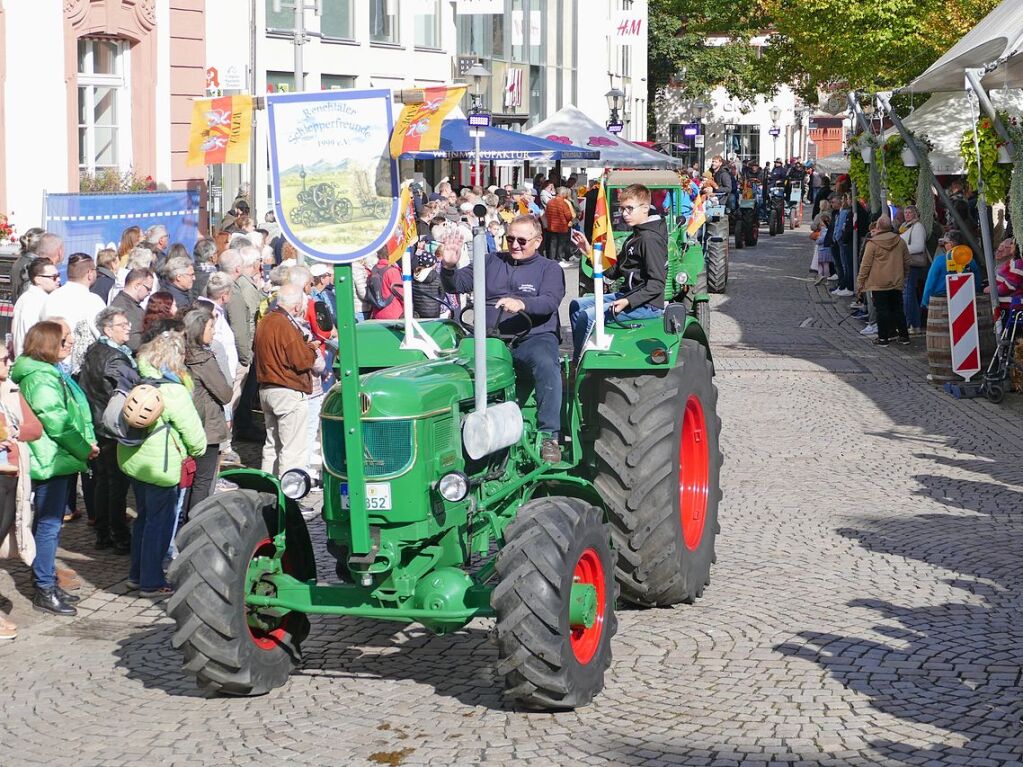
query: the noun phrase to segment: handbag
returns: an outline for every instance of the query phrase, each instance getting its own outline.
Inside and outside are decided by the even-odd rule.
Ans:
[[[181,475],[179,487],[185,489],[190,488],[193,484],[197,468],[195,459],[191,456],[187,456],[182,462],[181,469]]]

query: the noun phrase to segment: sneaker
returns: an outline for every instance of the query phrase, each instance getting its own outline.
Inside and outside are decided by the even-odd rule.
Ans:
[[[910,345],[911,343],[911,339],[907,336],[905,337],[900,337],[897,342],[901,345]]]
[[[915,327],[911,326],[908,330],[909,336],[919,335],[923,335],[925,330],[921,327]]]
[[[850,316],[855,319],[861,320],[865,320],[869,317],[869,313],[865,310],[857,310],[852,312],[851,312]]]
[[[877,346],[887,347],[891,342],[887,339],[875,338],[872,343]]]
[[[174,588],[168,585],[156,589],[142,590],[138,594],[143,598],[150,599],[156,601],[161,601],[168,598],[174,594]]]
[[[876,324],[869,324],[860,331],[860,335],[868,336],[872,336],[877,335],[877,328]]]
[[[865,304],[861,301],[857,300],[853,300],[855,301],[850,302],[849,307],[851,309],[860,309],[865,308]]]
[[[835,296],[844,297],[854,296],[854,291],[847,289],[840,289],[834,293]]]
[[[228,450],[220,454],[222,466],[241,466],[242,464],[240,457],[236,451],[232,450]]]
[[[0,641],[8,641],[16,639],[17,635],[17,625],[1,616],[0,617]]]
[[[838,276],[833,274],[827,277],[827,281],[830,282],[836,282],[840,279],[839,278]]]

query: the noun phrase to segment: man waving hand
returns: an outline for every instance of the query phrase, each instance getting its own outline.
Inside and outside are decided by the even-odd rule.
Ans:
[[[560,321],[558,311],[565,294],[564,272],[558,264],[537,254],[542,238],[542,227],[533,215],[517,216],[509,225],[507,237],[509,252],[488,253],[486,257],[486,309],[487,325],[509,334],[523,331],[525,323],[518,313],[525,312],[533,325],[524,337],[512,343],[511,353],[515,366],[532,376],[536,394],[539,429],[544,435],[541,447],[541,458],[554,464],[561,460],[561,449],[558,443],[562,397],[562,384],[559,357]],[[448,293],[467,293],[473,290],[473,265],[456,268],[460,254],[446,248],[441,261],[441,281]]]

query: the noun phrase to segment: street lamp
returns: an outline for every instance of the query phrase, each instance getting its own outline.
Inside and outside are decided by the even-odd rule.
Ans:
[[[611,133],[616,134],[621,133],[624,126],[620,119],[619,110],[623,103],[625,95],[623,91],[613,86],[612,81],[612,87],[605,95],[610,113],[610,118],[606,125],[607,130]]]
[[[489,76],[489,72],[478,60],[465,74],[473,79],[473,89],[471,95],[470,113],[467,118],[467,122],[470,127],[470,133],[474,140],[474,160],[473,175],[476,182],[482,185],[482,177],[480,141],[484,134],[482,129],[491,126],[491,115],[485,111],[482,102],[482,78]]]
[[[778,158],[777,151],[777,141],[780,134],[780,130],[778,126],[778,122],[781,114],[781,109],[775,105],[769,109],[769,114],[772,121],[772,126],[769,132],[773,140],[773,153],[774,158]]]
[[[472,77],[473,83],[473,88],[470,95],[471,101],[471,112],[476,115],[484,112],[482,101],[482,78],[490,76],[490,72],[483,66],[481,62],[477,61],[472,67],[465,72],[467,76]]]
[[[696,129],[696,136],[694,136],[694,149],[697,154],[697,161],[700,168],[703,168],[705,156],[705,137],[702,125],[704,116],[711,106],[699,98],[697,100],[690,102],[689,107],[691,114],[695,117]]]

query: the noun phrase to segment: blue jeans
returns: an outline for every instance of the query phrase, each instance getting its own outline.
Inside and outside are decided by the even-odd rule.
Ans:
[[[905,281],[903,295],[903,301],[905,317],[908,327],[920,329],[922,325],[922,312],[920,302],[918,298],[918,287],[925,279],[928,268],[921,266],[910,266]]]
[[[840,280],[839,287],[848,290],[855,290],[854,286],[857,275],[853,273],[853,252],[851,243],[840,243],[841,275],[845,281]]]
[[[595,296],[587,295],[574,300],[570,303],[570,321],[573,335],[574,359],[579,360],[586,341],[595,323]],[[631,320],[646,319],[660,316],[664,313],[662,308],[655,308],[646,304],[617,313],[617,319],[622,320]],[[605,322],[611,322],[615,317],[611,311],[610,306],[615,300],[624,297],[624,293],[617,292],[604,296],[605,314]]]
[[[516,368],[524,368],[533,380],[537,409],[538,429],[543,432],[548,432],[556,439],[560,431],[563,390],[558,343],[558,339],[553,332],[544,332],[528,336],[518,343],[511,347],[511,355]]]
[[[133,479],[132,483],[136,499],[137,517],[132,530],[129,580],[139,584],[142,590],[155,590],[166,585],[162,564],[170,543],[174,523],[178,494],[178,487],[161,487]]]
[[[32,567],[35,584],[38,589],[50,590],[56,585],[55,570],[55,558],[58,547],[69,490],[72,480],[78,475],[63,475],[40,481],[33,481],[34,499],[34,515],[32,525],[32,532],[35,540],[36,552]]]

